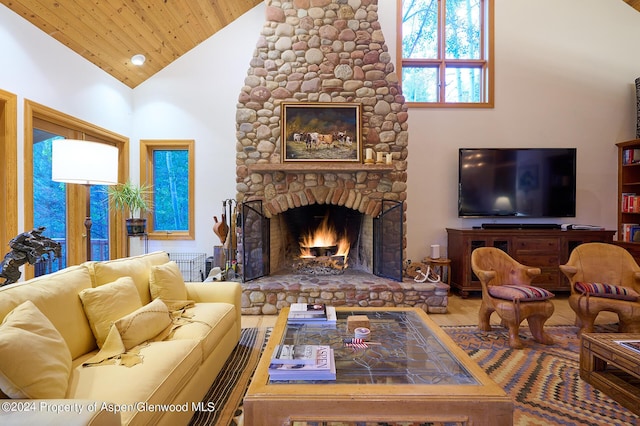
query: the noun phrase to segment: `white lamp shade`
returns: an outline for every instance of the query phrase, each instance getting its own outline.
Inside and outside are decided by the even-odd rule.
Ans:
[[[118,147],[96,142],[66,139],[52,140],[52,180],[60,182],[90,185],[117,185],[118,171]]]

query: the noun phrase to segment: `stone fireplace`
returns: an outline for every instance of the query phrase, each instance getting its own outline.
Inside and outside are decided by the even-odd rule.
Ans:
[[[373,222],[385,209],[385,203],[397,203],[403,208],[397,220],[401,232],[398,253],[404,252],[406,236],[405,215],[408,146],[407,109],[378,18],[377,0],[266,0],[266,16],[238,101],[236,117],[237,135],[237,203],[260,201],[264,216],[269,219],[269,269],[272,275],[285,271],[295,233],[283,228],[295,217],[305,217],[303,210],[327,207],[343,209],[339,215],[352,217],[359,223],[354,254],[345,274],[352,278],[337,280],[367,283],[363,295],[347,302],[348,297],[336,298],[334,294],[342,291],[327,278],[315,279],[324,282],[325,288],[295,292],[289,289],[270,293],[262,289],[264,282],[243,282],[243,313],[265,313],[300,300],[366,306],[372,298],[371,289],[388,291],[393,295],[380,306],[405,303],[403,284],[372,275]],[[281,145],[281,106],[283,102],[329,103],[361,103],[361,147],[391,157],[390,164],[364,164],[360,162],[326,162],[292,163],[283,161]],[[266,286],[305,282],[310,276],[287,273],[287,278],[268,279]],[[419,297],[412,303],[428,303]]]

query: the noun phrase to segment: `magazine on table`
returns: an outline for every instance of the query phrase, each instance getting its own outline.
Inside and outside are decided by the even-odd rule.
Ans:
[[[315,319],[320,320],[326,319],[327,315],[326,304],[317,304],[295,303],[290,304],[289,317],[302,318],[313,320]]]
[[[640,340],[616,340],[615,343],[616,343],[639,354],[640,354]]]
[[[336,380],[336,370],[335,366],[334,353],[332,349],[328,347],[328,352],[325,353],[326,357],[324,360],[315,365],[309,364],[271,364],[268,371],[271,380]]]
[[[329,345],[303,345],[283,344],[281,345],[277,345],[271,359],[271,364],[314,365],[325,362],[330,349]]]

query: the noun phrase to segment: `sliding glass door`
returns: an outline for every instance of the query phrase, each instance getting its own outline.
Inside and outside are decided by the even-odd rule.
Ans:
[[[60,243],[62,250],[60,259],[36,265],[35,269],[27,268],[25,278],[46,274],[68,266],[79,264],[87,260],[87,238],[85,225],[87,204],[87,189],[85,185],[56,182],[52,181],[52,142],[58,139],[74,139],[92,141],[118,147],[118,181],[123,182],[128,178],[128,139],[43,106],[27,101],[25,105],[26,126],[24,158],[25,178],[25,231],[42,226],[46,228],[43,235]],[[106,186],[92,185],[90,191],[91,245],[91,260],[98,261],[124,256],[126,237],[124,226],[117,221],[115,212],[110,211],[107,199]]]

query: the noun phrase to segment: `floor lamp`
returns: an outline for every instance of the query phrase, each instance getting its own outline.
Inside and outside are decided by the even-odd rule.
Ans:
[[[90,189],[92,185],[117,185],[118,171],[118,147],[102,143],[81,140],[63,139],[57,139],[52,142],[52,181],[86,185],[86,216],[84,224],[86,231],[86,250],[87,260],[91,260],[91,230],[92,224],[90,206]]]

